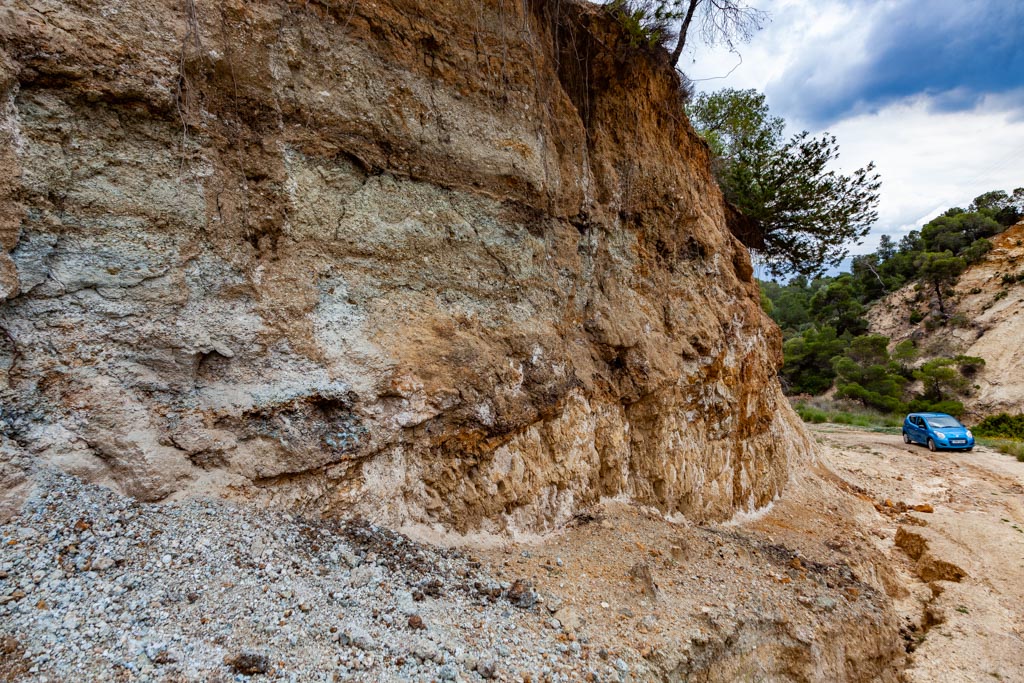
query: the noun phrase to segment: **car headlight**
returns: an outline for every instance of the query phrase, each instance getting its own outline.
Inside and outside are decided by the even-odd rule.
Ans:
[[[972,431],[968,429],[967,431],[966,429],[966,436],[969,438],[973,438],[973,436]]]
[[[946,437],[945,433],[937,431],[935,433],[937,437],[941,439],[945,439]]]

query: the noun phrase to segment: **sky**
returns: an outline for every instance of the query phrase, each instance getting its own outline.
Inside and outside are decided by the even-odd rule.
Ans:
[[[974,197],[986,191],[1024,186],[1024,0],[747,0],[750,4],[769,13],[770,19],[748,44],[738,46],[738,55],[722,47],[712,48],[692,38],[678,65],[705,93],[725,87],[757,89],[764,92],[772,113],[787,120],[787,131],[836,134],[841,153],[837,167],[848,173],[874,160],[882,179],[879,220],[861,246],[851,247],[852,254],[873,251],[882,233],[900,237],[953,206],[966,207]]]

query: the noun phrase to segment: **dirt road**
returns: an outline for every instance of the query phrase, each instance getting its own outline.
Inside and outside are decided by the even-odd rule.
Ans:
[[[982,446],[969,453],[947,452],[930,453],[925,447],[904,444],[900,436],[829,427],[814,427],[828,465],[862,499],[874,503],[859,510],[856,521],[867,530],[875,546],[891,560],[890,566],[909,593],[893,590],[899,615],[916,629],[903,631],[912,650],[904,677],[909,681],[1024,681],[1024,464]],[[931,506],[933,512],[906,511],[903,506]]]

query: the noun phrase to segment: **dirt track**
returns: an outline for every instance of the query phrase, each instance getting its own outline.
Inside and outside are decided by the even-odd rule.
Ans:
[[[930,452],[924,447],[904,444],[900,436],[831,427],[814,427],[828,465],[863,499],[871,499],[874,508],[864,507],[857,515],[859,523],[868,530],[877,548],[892,559],[890,565],[910,594],[897,599],[897,611],[918,628],[906,634],[913,650],[905,675],[907,681],[1024,681],[1024,463],[981,446],[972,452]],[[934,513],[902,512],[901,505],[932,505]]]

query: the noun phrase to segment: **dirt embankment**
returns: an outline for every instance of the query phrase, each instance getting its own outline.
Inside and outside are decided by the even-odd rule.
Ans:
[[[664,62],[629,46],[617,23],[591,3],[446,0],[194,2],[133,0],[108,7],[86,0],[60,2],[12,0],[0,12],[0,387],[3,461],[15,450],[147,501],[206,492],[332,516],[354,512],[463,530],[551,529],[603,496],[622,495],[695,520],[721,519],[770,502],[785,485],[789,465],[807,456],[810,445],[776,382],[779,331],[761,312],[747,252],[730,231],[704,146],[682,115],[678,77]]]

